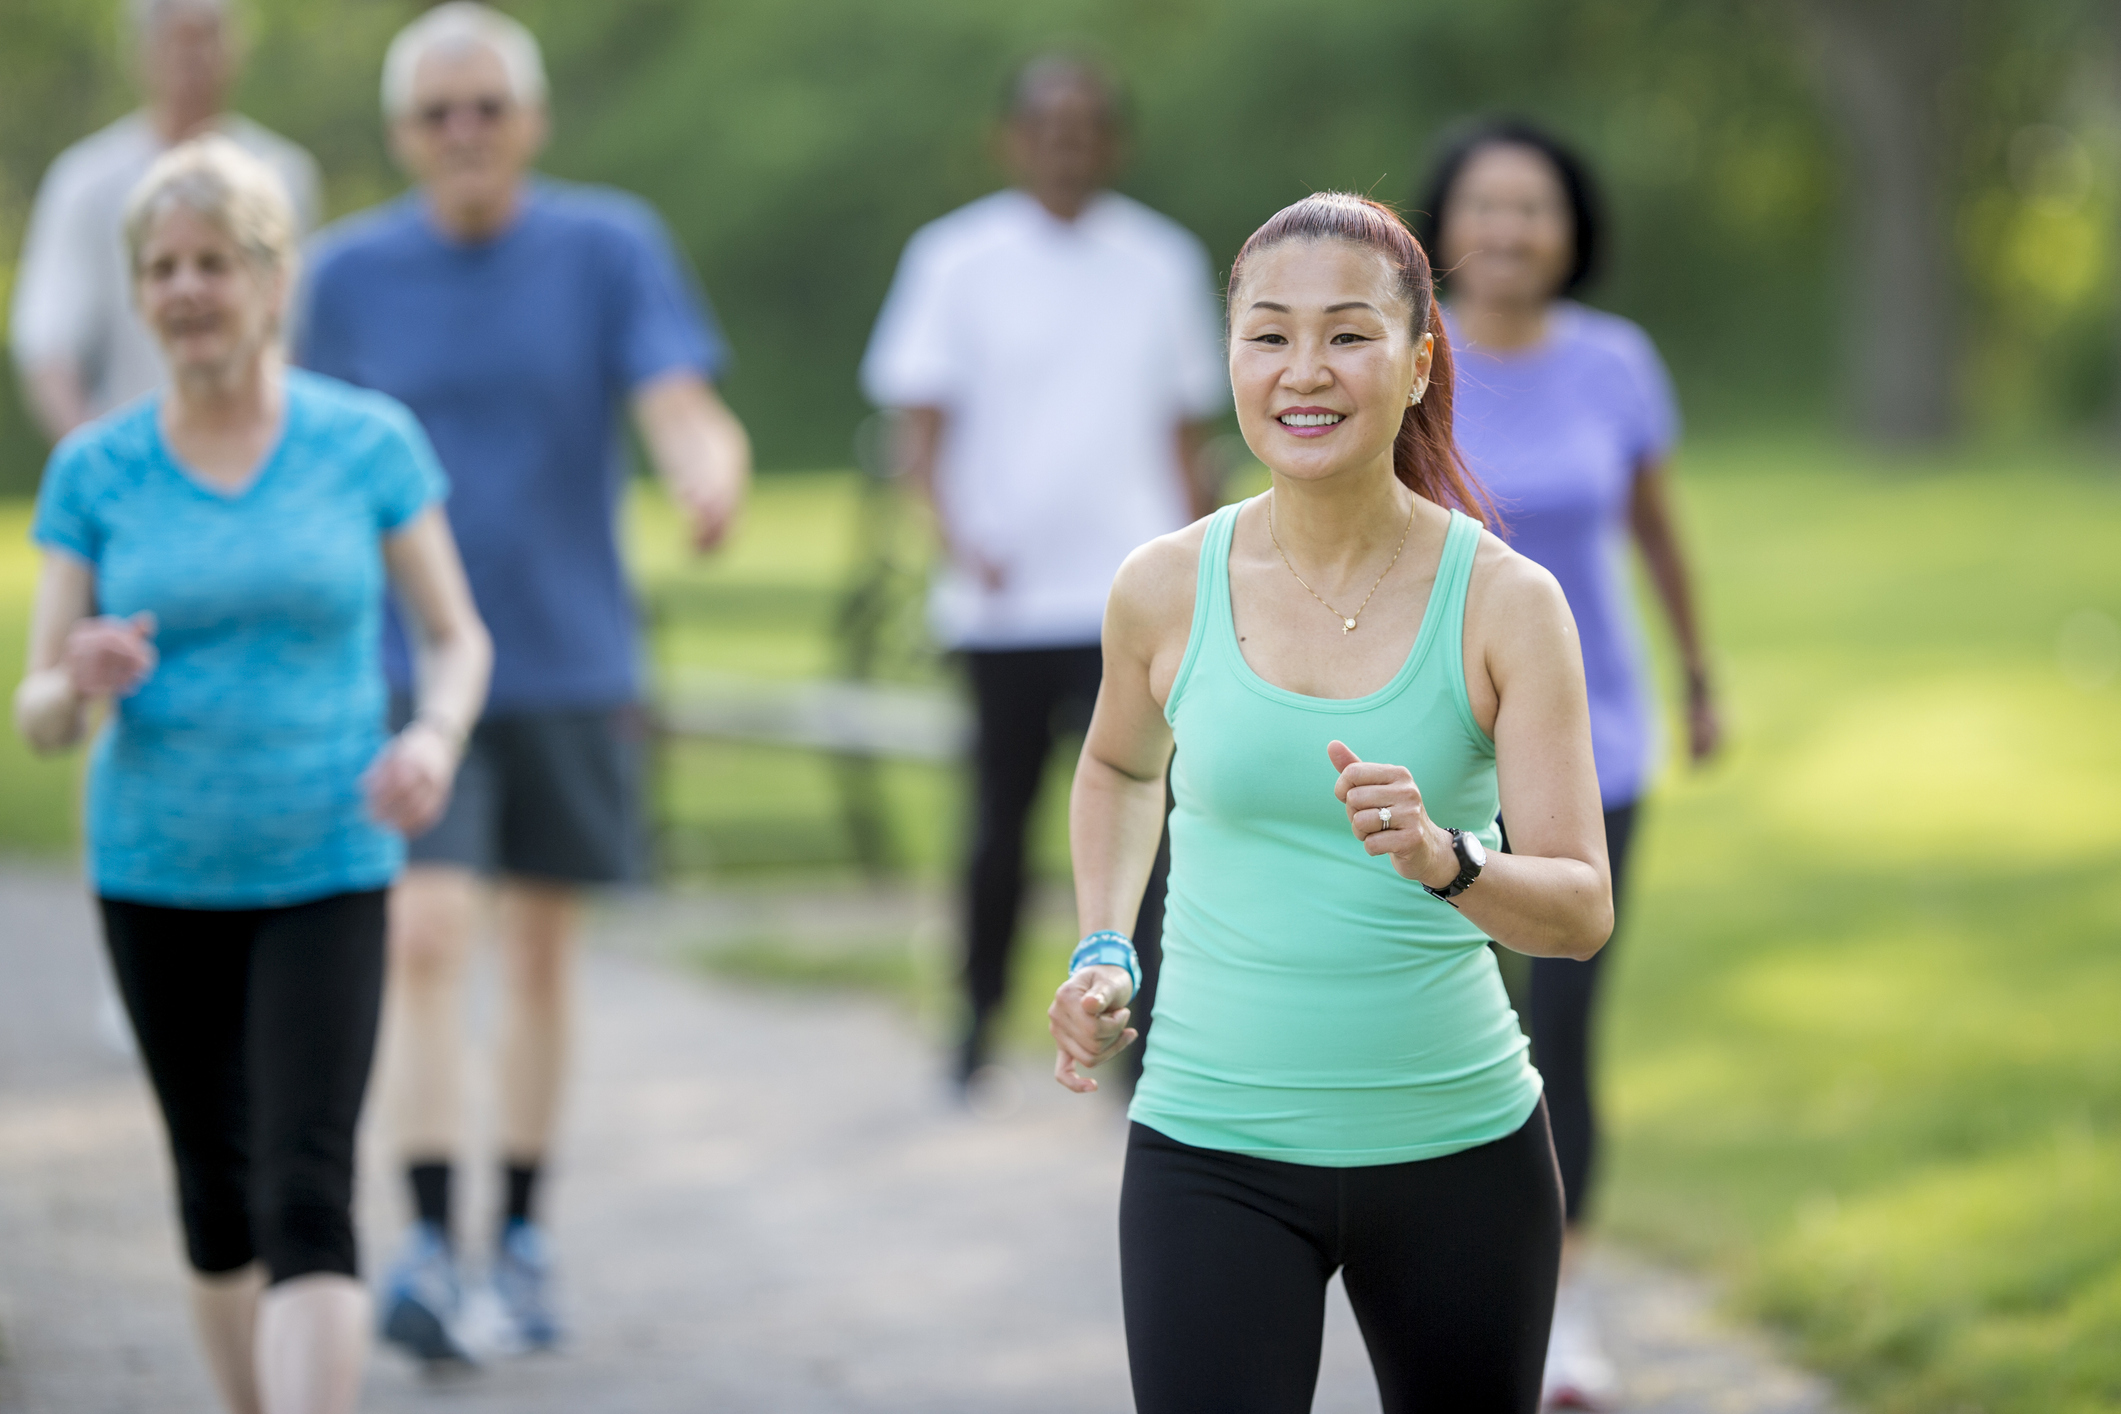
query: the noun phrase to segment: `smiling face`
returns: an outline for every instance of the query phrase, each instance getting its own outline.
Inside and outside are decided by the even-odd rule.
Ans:
[[[174,377],[181,382],[200,377],[221,380],[263,354],[277,333],[286,293],[286,277],[247,256],[222,227],[183,205],[172,203],[156,216],[140,245],[134,288],[142,318],[159,340]]]
[[[415,72],[409,108],[393,122],[393,147],[402,165],[427,191],[446,221],[478,227],[483,218],[511,211],[518,186],[543,143],[546,131],[543,106],[522,103],[514,94],[507,69],[499,55],[484,44],[434,48],[420,59]]]
[[[1439,241],[1443,254],[1440,269],[1449,271],[1454,296],[1482,304],[1526,307],[1544,304],[1558,295],[1574,260],[1574,227],[1567,193],[1551,161],[1536,149],[1513,143],[1495,143],[1474,151],[1451,186]]]
[[[1296,239],[1250,255],[1232,299],[1230,366],[1240,428],[1250,449],[1279,476],[1318,481],[1383,463],[1386,469],[1411,396],[1426,381],[1433,352],[1432,335],[1413,336],[1411,311],[1388,259],[1369,247],[1340,239]]]

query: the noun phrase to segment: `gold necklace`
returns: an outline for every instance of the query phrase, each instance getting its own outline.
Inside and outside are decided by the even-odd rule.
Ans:
[[[1294,569],[1285,552],[1280,545],[1274,529],[1273,512],[1273,498],[1271,494],[1267,497],[1270,538],[1285,566],[1297,581],[1307,592],[1340,621],[1344,636],[1355,630],[1360,615],[1404,550],[1418,502],[1418,497],[1411,499],[1408,520],[1393,556],[1378,577],[1353,615],[1344,616],[1321,596]]]

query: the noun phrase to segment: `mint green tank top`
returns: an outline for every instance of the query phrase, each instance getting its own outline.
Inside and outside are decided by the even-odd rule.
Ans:
[[[1185,1144],[1310,1165],[1345,1168],[1439,1157],[1513,1134],[1535,1109],[1542,1088],[1485,937],[1460,913],[1361,848],[1336,797],[1327,743],[1338,737],[1362,758],[1408,766],[1433,819],[1499,845],[1494,745],[1474,719],[1464,680],[1462,635],[1466,593],[1481,526],[1454,511],[1431,598],[1408,658],[1388,685],[1359,699],[1318,699],[1271,686],[1244,662],[1235,635],[1227,564],[1239,508],[1231,505],[1212,517],[1204,540],[1190,638],[1165,709],[1177,742],[1172,769],[1171,864],[1154,1024],[1130,1118]]]

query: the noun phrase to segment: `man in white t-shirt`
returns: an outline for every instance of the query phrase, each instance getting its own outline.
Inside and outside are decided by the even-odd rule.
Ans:
[[[211,130],[224,134],[272,166],[286,185],[304,231],[313,228],[320,212],[317,165],[302,148],[223,108],[239,68],[239,42],[228,0],[129,0],[125,8],[137,45],[146,106],[67,148],[52,164],[40,184],[16,273],[10,327],[13,352],[29,403],[47,434],[55,441],[72,428],[163,383],[161,354],[135,314],[120,225],[130,192],[158,155],[180,141]]]
[[[977,815],[967,881],[965,979],[970,1010],[956,1077],[966,1085],[986,1062],[991,1022],[1003,999],[1023,889],[1026,828],[1057,735],[1085,726],[1101,678],[1100,631],[1105,601],[1117,567],[1134,548],[1207,512],[1210,491],[1197,471],[1208,425],[1229,401],[1219,313],[1204,247],[1170,219],[1105,188],[1120,155],[1120,95],[1105,70],[1081,58],[1054,54],[1031,61],[1013,84],[1003,138],[1018,187],[985,197],[921,228],[907,246],[862,366],[864,389],[874,402],[901,411],[903,469],[932,504],[947,558],[931,595],[931,618],[942,641],[964,655],[977,702]],[[1135,1024],[1147,1025],[1166,862],[1161,855],[1135,932],[1146,973]]]

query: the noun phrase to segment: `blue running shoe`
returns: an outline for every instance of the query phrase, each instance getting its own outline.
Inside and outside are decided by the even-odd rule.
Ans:
[[[551,1260],[543,1231],[532,1223],[514,1219],[504,1226],[492,1260],[491,1285],[511,1328],[511,1346],[528,1351],[551,1349],[559,1343],[562,1333],[551,1304]]]
[[[476,1364],[452,1330],[459,1310],[461,1289],[454,1256],[440,1229],[432,1223],[416,1222],[399,1257],[385,1278],[379,1334],[435,1373]]]

